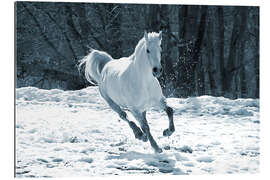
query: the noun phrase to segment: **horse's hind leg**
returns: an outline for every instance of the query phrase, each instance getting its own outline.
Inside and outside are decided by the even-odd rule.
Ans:
[[[137,139],[141,140],[145,142],[147,141],[147,137],[146,136],[136,124],[132,121],[128,121],[128,123],[131,128],[132,129],[136,139]]]
[[[167,105],[165,98],[161,100],[161,106],[163,110],[165,110],[168,116],[169,122],[169,128],[165,129],[163,132],[163,136],[170,136],[175,130],[175,128],[173,118],[173,109]]]
[[[115,103],[111,98],[106,95],[104,95],[106,94],[101,92],[100,91],[101,95],[113,110],[118,113],[119,117],[128,123],[131,129],[132,129],[135,136],[135,138],[139,139],[140,140],[147,141],[147,139],[144,134],[141,130],[133,121],[129,121],[127,118],[127,116],[126,112],[123,111],[120,107],[120,106]]]
[[[145,111],[142,113],[134,111],[132,111],[132,112],[135,117],[139,122],[141,126],[142,129],[146,135],[149,140],[152,147],[155,151],[157,153],[161,153],[162,151],[161,147],[160,149],[156,142],[152,136],[150,132],[150,130],[146,117],[146,111]]]

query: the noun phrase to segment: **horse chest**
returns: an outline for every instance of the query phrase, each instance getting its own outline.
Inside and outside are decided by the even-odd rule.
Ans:
[[[100,86],[104,89],[111,99],[117,104],[123,107],[130,109],[135,109],[143,111],[148,109],[154,106],[159,103],[162,96],[162,91],[157,79],[154,78],[150,79],[146,79],[139,77],[134,76],[134,74],[126,72],[124,73],[110,71],[112,72],[104,72],[104,81]]]
[[[158,105],[162,96],[162,94],[160,86],[154,81],[150,83],[141,84],[140,86],[137,86],[141,88],[137,88],[131,87],[129,91],[127,91],[126,95],[130,97],[129,104],[129,106],[136,107],[134,108],[140,109],[143,111]]]

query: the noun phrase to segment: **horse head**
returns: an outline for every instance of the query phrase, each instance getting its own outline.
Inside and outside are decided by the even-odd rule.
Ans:
[[[151,66],[153,76],[155,77],[159,77],[160,76],[162,72],[161,59],[161,49],[162,31],[161,31],[158,33],[147,33],[145,30],[144,34],[145,44],[145,49],[144,49],[150,66]]]

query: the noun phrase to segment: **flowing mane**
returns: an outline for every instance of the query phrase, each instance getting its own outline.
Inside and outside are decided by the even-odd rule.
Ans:
[[[151,44],[155,43],[159,43],[160,39],[159,38],[159,34],[155,32],[150,32],[152,33],[148,33],[148,43]],[[136,45],[134,53],[136,54],[136,52],[140,50],[145,44],[146,42],[144,37],[142,38],[141,38],[137,45]],[[131,59],[134,60],[134,58]]]

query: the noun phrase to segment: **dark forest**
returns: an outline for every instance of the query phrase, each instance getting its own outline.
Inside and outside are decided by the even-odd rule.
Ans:
[[[16,87],[33,86],[45,89],[59,88],[65,90],[77,90],[91,85],[84,78],[78,71],[77,66],[79,60],[88,54],[90,48],[106,51],[115,59],[132,54],[138,42],[143,36],[145,30],[149,32],[163,32],[162,43],[162,64],[164,71],[159,80],[164,93],[168,97],[183,97],[207,95],[228,97],[233,99],[238,98],[259,98],[259,7],[241,6],[208,6],[194,5],[122,4],[43,2],[15,2],[16,68]]]

